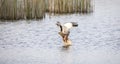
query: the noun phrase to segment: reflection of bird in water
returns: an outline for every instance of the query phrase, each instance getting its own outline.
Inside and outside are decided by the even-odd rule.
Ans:
[[[71,22],[63,24],[62,24],[59,22],[57,22],[56,25],[60,27],[60,32],[58,33],[62,36],[64,43],[64,44],[68,46],[69,45],[71,45],[71,41],[68,37],[70,33],[70,29],[73,27],[77,27],[79,25],[75,22]]]

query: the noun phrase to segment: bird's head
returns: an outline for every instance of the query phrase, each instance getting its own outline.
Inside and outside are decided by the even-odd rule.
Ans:
[[[57,26],[61,26],[61,24],[58,20],[56,24]]]

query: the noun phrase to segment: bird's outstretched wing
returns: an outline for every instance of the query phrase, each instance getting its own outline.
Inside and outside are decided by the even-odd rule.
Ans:
[[[71,22],[73,27],[77,27],[78,25],[78,23],[76,22]]]

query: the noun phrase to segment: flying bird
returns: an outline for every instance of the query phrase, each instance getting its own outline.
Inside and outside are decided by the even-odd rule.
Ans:
[[[78,27],[78,24],[75,22],[69,22],[62,24],[58,21],[56,24],[60,29],[59,35],[60,34],[62,36],[63,40],[64,41],[66,45],[72,45],[68,42],[70,42],[70,39],[68,37],[70,33],[70,29],[74,27]]]

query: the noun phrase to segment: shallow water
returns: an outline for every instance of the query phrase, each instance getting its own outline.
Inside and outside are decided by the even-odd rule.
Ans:
[[[120,0],[95,0],[95,10],[93,13],[89,14],[76,14],[48,16],[50,15],[46,14],[46,17],[42,20],[36,20],[38,21],[32,20],[22,20],[15,22],[0,22],[0,64],[120,64],[120,17],[120,12],[119,14],[120,8]],[[79,26],[79,27],[71,29],[70,38],[72,41],[72,46],[68,47],[70,48],[65,48],[61,47],[63,46],[62,40],[60,36],[58,33],[59,30],[57,26],[55,25],[56,21],[61,21],[62,23],[69,22],[74,22],[72,21],[78,22]]]

